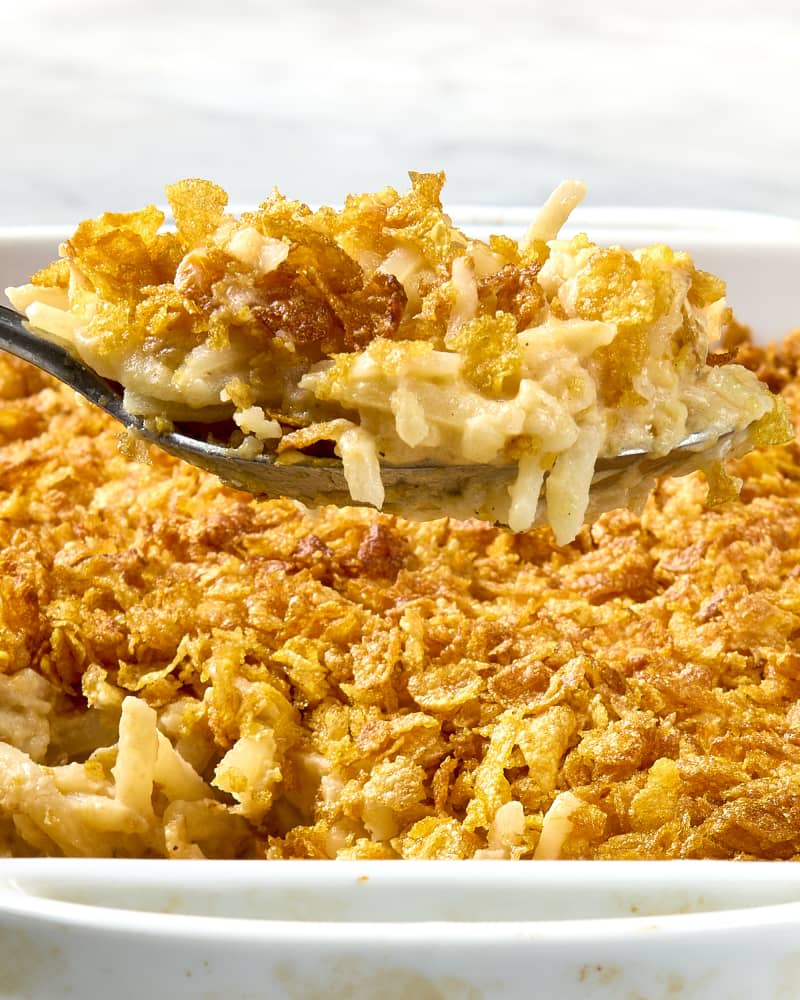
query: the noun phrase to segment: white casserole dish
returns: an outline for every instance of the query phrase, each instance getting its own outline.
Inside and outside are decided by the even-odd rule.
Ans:
[[[139,998],[144,990],[156,997],[290,998],[470,1000],[493,998],[704,998],[787,1000],[800,994],[800,867],[788,864],[740,864],[727,862],[527,863],[156,862],[35,859],[0,861],[0,998]],[[586,229],[594,241],[631,246],[661,241],[692,252],[698,265],[725,277],[739,320],[752,325],[758,341],[781,337],[800,321],[800,223],[749,214],[663,210],[602,210],[577,212],[569,230]],[[21,282],[53,256],[68,227],[0,230],[0,287]],[[476,235],[499,230],[517,236],[534,214],[529,210],[462,209],[453,212],[456,223]]]

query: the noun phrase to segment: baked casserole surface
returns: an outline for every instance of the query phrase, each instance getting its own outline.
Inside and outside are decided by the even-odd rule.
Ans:
[[[750,453],[734,467],[743,482],[740,499],[709,508],[702,475],[661,481],[640,515],[613,510],[560,547],[547,527],[516,533],[479,521],[408,522],[365,509],[305,511],[290,501],[258,502],[159,452],[121,454],[116,424],[74,394],[23,363],[0,355],[0,850],[7,855],[311,858],[797,858],[800,848],[800,456],[796,443]],[[800,332],[776,348],[728,345],[800,415]]]

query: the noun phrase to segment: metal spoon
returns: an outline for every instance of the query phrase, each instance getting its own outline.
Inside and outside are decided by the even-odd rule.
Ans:
[[[11,309],[0,306],[0,349],[41,368],[111,415],[140,439],[154,444],[171,455],[214,474],[231,487],[267,498],[289,497],[314,507],[326,504],[353,506],[340,460],[309,458],[307,462],[281,465],[271,454],[246,459],[234,450],[177,432],[159,433],[146,427],[141,419],[125,411],[120,389],[99,376],[63,347],[37,334],[26,319]],[[382,466],[381,472],[386,494],[383,511],[401,513],[412,511],[416,517],[432,517],[462,509],[461,517],[473,512],[468,498],[495,495],[516,477],[516,466],[469,465],[419,466]],[[597,459],[593,493],[608,490],[610,483],[635,470],[637,481],[665,475],[680,467],[683,474],[697,452],[729,453],[746,431],[732,432],[722,436],[702,431],[690,435],[666,456],[654,457],[642,449],[630,449],[615,456]]]

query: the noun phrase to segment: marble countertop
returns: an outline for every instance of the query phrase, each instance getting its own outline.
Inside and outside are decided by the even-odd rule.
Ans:
[[[537,204],[565,176],[580,176],[590,184],[589,204],[653,205],[741,209],[800,217],[800,16],[794,1],[676,0],[658,6],[635,0],[591,4],[574,0],[407,1],[233,0],[0,0],[5,22],[0,44],[5,135],[0,225],[71,221],[107,209],[126,209],[163,198],[163,184],[183,176],[208,176],[223,184],[237,203],[259,201],[273,185],[308,202],[337,202],[349,191],[404,185],[408,168],[447,170],[449,203]]]

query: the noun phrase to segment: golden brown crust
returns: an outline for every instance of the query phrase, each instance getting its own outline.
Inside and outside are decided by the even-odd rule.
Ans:
[[[70,698],[71,711],[88,720],[81,691],[104,679],[121,693],[135,693],[163,713],[180,696],[194,707],[170,734],[208,781],[223,754],[253,726],[272,726],[283,776],[273,811],[251,825],[246,852],[279,857],[467,857],[498,842],[497,811],[511,799],[525,807],[525,827],[506,844],[506,856],[533,857],[546,811],[562,791],[577,797],[560,854],[588,858],[797,858],[800,852],[800,455],[797,444],[751,454],[737,464],[744,483],[740,501],[707,510],[702,477],[662,481],[641,517],[613,511],[561,548],[545,528],[517,535],[478,521],[414,524],[363,510],[303,512],[290,502],[257,503],[153,449],[149,466],[130,462],[118,453],[116,425],[72,394],[13,359],[1,357],[0,373],[0,672],[9,675],[31,666]],[[780,349],[743,346],[740,356],[782,393],[800,418],[798,333]],[[295,793],[303,782],[298,752],[326,757],[335,779],[334,791],[298,805]]]
[[[543,289],[535,278],[541,269],[539,262],[531,265],[521,266],[506,264],[493,274],[478,281],[478,296],[482,315],[493,315],[497,312],[503,312],[515,316],[517,331],[523,331],[541,322],[547,305]]]
[[[109,213],[82,223],[63,247],[65,257],[34,275],[34,284],[66,288],[72,264],[83,285],[93,290],[105,304],[125,307],[107,310],[100,319],[108,336],[122,339],[162,337],[168,342],[190,344],[205,339],[220,347],[219,328],[233,327],[250,337],[256,350],[277,350],[289,339],[300,356],[313,358],[362,348],[374,338],[396,336],[408,299],[397,277],[360,264],[356,257],[386,251],[394,239],[406,239],[423,257],[435,282],[444,281],[456,240],[461,251],[466,241],[443,214],[440,198],[443,174],[412,174],[412,190],[402,197],[390,188],[380,194],[349,198],[341,213],[326,208],[314,213],[306,205],[286,199],[276,191],[255,211],[242,215],[242,223],[266,239],[283,242],[289,250],[285,260],[268,274],[259,274],[211,239],[225,219],[226,193],[212,182],[188,178],[166,188],[176,225],[176,232],[158,232],[165,216],[154,205],[133,213]],[[154,330],[151,315],[166,298],[172,303],[171,323]],[[226,306],[227,290],[235,288],[237,306]]]

